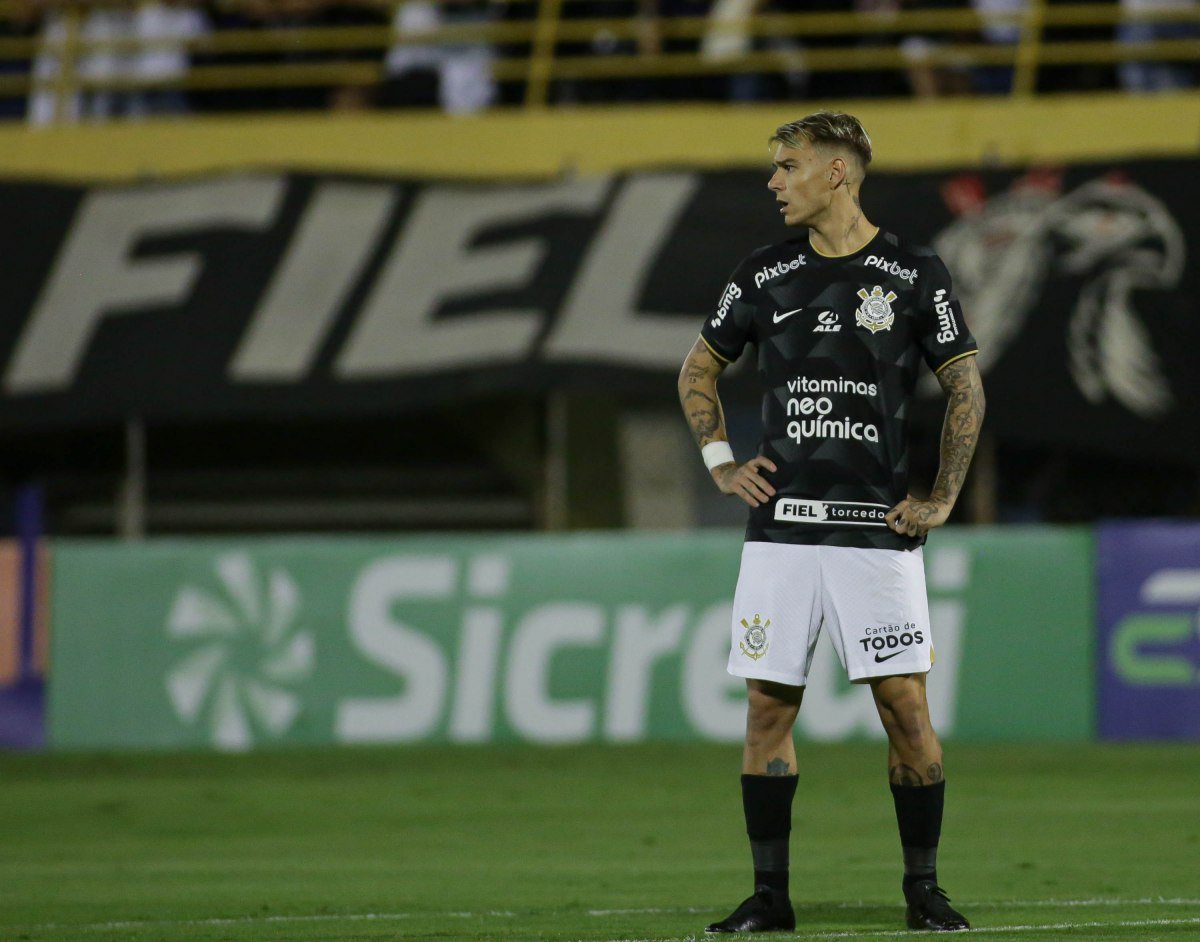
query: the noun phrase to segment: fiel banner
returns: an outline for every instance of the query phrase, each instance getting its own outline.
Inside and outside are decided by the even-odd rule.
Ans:
[[[1098,530],[1098,624],[1099,638],[1098,733],[1106,739],[1200,739],[1200,525],[1185,523],[1104,523]]]

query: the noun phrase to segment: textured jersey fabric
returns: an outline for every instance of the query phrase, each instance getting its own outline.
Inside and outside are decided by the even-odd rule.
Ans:
[[[908,417],[922,361],[935,372],[976,350],[944,264],[930,249],[912,245],[883,230],[852,255],[830,258],[813,251],[806,236],[757,250],[736,268],[713,313],[704,323],[700,336],[718,358],[732,363],[749,343],[757,346],[759,378],[763,388],[763,436],[759,452],[777,464],[778,472],[763,472],[778,493],[769,503],[750,510],[747,541],[900,549],[918,547],[924,540],[900,535],[886,527],[882,514],[906,496],[908,487]]]

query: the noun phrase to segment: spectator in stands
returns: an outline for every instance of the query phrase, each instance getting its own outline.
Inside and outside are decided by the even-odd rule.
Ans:
[[[971,73],[966,62],[933,64],[932,55],[934,50],[948,42],[974,42],[977,38],[974,34],[939,31],[931,34],[908,34],[899,43],[908,65],[906,76],[910,90],[917,98],[928,98],[971,94],[973,85]],[[945,11],[963,9],[963,0],[905,0],[904,9],[937,10]]]
[[[237,0],[233,2],[220,2],[213,11],[218,33],[229,30],[257,30],[280,37],[290,32],[326,27],[385,27],[388,21],[382,9],[371,0]],[[220,111],[253,110],[315,110],[329,108],[345,109],[365,107],[369,102],[369,88],[360,85],[316,84],[299,77],[289,84],[201,92],[194,96],[200,107]],[[295,71],[313,65],[354,61],[379,62],[379,43],[377,38],[374,45],[365,39],[363,48],[312,48],[305,44],[279,48],[269,47],[253,52],[225,52],[205,55],[204,65],[275,65]]]
[[[779,61],[779,71],[774,74],[748,73],[731,75],[729,83],[729,97],[736,102],[804,97],[808,90],[811,76],[804,62],[804,44],[800,38],[792,35],[755,36],[752,28],[754,17],[761,13],[819,12],[846,8],[844,3],[808,3],[803,0],[716,0],[710,13],[709,26],[701,46],[701,56],[713,63],[742,57],[753,51],[767,51],[775,54]]]
[[[1194,62],[1165,62],[1131,61],[1121,63],[1118,72],[1121,85],[1125,90],[1135,92],[1155,92],[1191,87],[1197,83],[1197,70]],[[1169,22],[1137,21],[1132,18],[1118,26],[1117,35],[1119,41],[1129,43],[1174,39],[1194,39],[1200,36],[1200,23],[1194,20],[1190,22]],[[1182,10],[1197,10],[1200,6],[1196,0],[1121,0],[1122,9],[1130,14],[1168,12]]]
[[[0,60],[0,83],[13,83],[12,87],[0,88],[0,120],[11,118],[22,118],[26,110],[25,92],[18,83],[28,78],[30,63],[28,58],[15,53]],[[30,40],[38,34],[38,14],[34,0],[17,0],[8,7],[7,16],[0,10],[0,40]]]
[[[982,34],[984,40],[993,45],[1015,47],[1020,40],[1021,32],[1019,16],[1025,12],[1026,0],[971,0],[971,4],[983,19]],[[1010,94],[1013,88],[1014,67],[1010,65],[989,66],[979,66],[972,70],[972,83],[976,92],[984,94]]]
[[[899,11],[902,0],[717,0],[712,9],[711,27],[702,47],[704,57],[715,61],[737,57],[752,51],[773,52],[778,59],[778,70],[772,74],[734,75],[730,83],[730,97],[736,101],[776,99],[780,98],[865,97],[902,94],[907,90],[903,79],[890,69],[850,71],[808,69],[806,52],[811,49],[870,49],[895,45],[895,35],[889,31],[869,32],[859,28],[836,32],[820,31],[806,36],[803,27],[774,35],[767,35],[750,29],[755,15],[821,13],[854,15],[853,22],[860,27],[884,22]]]
[[[638,51],[647,56],[660,55],[697,55],[701,48],[701,39],[697,37],[672,35],[671,26],[673,22],[704,23],[708,21],[714,0],[657,0],[650,2],[641,2],[641,25],[638,35]],[[728,78],[724,76],[672,76],[659,76],[652,84],[654,98],[668,100],[712,100],[723,101],[728,99]]]
[[[185,41],[209,31],[206,15],[193,6],[151,0],[137,5],[122,4],[94,5],[83,14],[58,7],[48,9],[41,30],[41,47],[33,66],[34,82],[26,118],[33,124],[169,114],[187,111],[187,100],[183,92],[171,87],[186,75],[190,60]],[[68,16],[81,16],[80,36],[85,48],[63,75],[63,68],[68,36]],[[71,72],[77,80],[128,82],[145,88],[75,90]]]
[[[900,43],[898,35],[883,28],[899,14],[902,8],[913,4],[899,0],[854,0],[851,9],[859,23],[879,27],[879,32],[859,32],[837,44],[864,50],[894,48]],[[844,94],[857,97],[871,97],[878,96],[901,97],[909,91],[909,86],[903,74],[889,68],[871,71],[854,72],[842,78],[835,74],[825,73],[824,80],[848,86]]]
[[[463,42],[451,44],[396,44],[388,52],[385,59],[386,82],[377,96],[377,103],[385,107],[440,105],[446,112],[454,114],[477,112],[490,106],[497,99],[497,86],[493,71],[495,52],[490,44],[482,42]],[[489,22],[502,12],[499,4],[485,0],[409,0],[395,8],[394,30],[401,37],[418,37],[435,32],[444,25]]]
[[[656,55],[663,51],[662,39],[656,27],[657,18],[666,0],[587,0],[564,4],[563,15],[565,21],[624,21],[634,23],[633,37],[607,26],[596,26],[587,39],[562,42],[556,47],[556,54],[564,57]],[[637,101],[653,97],[657,83],[644,78],[613,75],[596,78],[562,80],[555,83],[554,100],[561,103],[597,101]]]

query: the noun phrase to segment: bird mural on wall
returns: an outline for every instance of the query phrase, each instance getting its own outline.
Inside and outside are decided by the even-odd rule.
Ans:
[[[1017,179],[1006,191],[988,198],[978,175],[957,176],[943,184],[943,198],[957,218],[934,238],[934,246],[954,275],[957,290],[980,346],[980,366],[985,372],[997,362],[1036,309],[1050,279],[1073,278],[1082,283],[1067,322],[1068,369],[1080,393],[1094,405],[1110,398],[1142,418],[1160,417],[1176,402],[1144,321],[1149,314],[1134,305],[1136,291],[1169,290],[1179,286],[1187,251],[1181,229],[1164,202],[1117,174],[1102,175],[1064,193],[1060,172],[1036,169]]]

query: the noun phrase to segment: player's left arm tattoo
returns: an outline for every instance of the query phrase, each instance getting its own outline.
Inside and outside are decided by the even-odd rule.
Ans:
[[[930,495],[932,501],[952,505],[959,495],[977,445],[985,411],[985,398],[976,355],[961,358],[942,369],[936,376],[948,398],[947,408],[941,438],[939,470]]]

